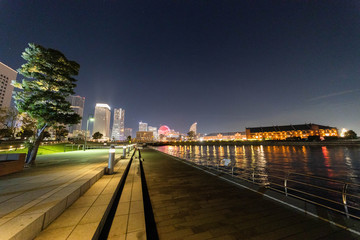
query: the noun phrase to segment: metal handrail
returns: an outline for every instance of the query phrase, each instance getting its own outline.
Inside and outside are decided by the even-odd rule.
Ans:
[[[323,207],[339,213],[344,214],[345,214],[343,211],[333,208],[329,206],[324,205],[308,199],[304,198],[301,197],[293,194],[289,194],[289,196],[291,196],[309,203]],[[351,214],[346,214],[347,218],[348,217],[352,217],[356,219],[360,219],[359,216],[358,216]],[[282,193],[284,193],[281,190],[274,188],[272,190]]]
[[[284,184],[278,184],[274,182],[270,182],[270,184],[280,187],[284,187],[284,191],[275,188],[269,187],[271,189],[286,194],[286,196],[292,196],[311,203],[339,212],[346,215],[348,217],[350,216],[354,218],[360,219],[360,217],[352,214],[349,214],[348,209],[349,208],[360,211],[360,208],[358,207],[348,205],[346,200],[348,196],[352,196],[360,199],[360,196],[355,195],[346,193],[346,191],[338,191],[328,188],[326,188],[306,183],[300,181],[296,181],[286,178],[282,178],[274,176],[283,180],[284,180]],[[331,191],[342,195],[343,202],[342,203],[320,196],[303,191],[293,188],[287,186],[288,181],[296,182],[305,186],[308,186],[328,191]],[[344,206],[344,211],[339,210],[331,207],[311,200],[307,198],[302,197],[298,195],[288,193],[288,189],[308,196],[326,201],[335,204],[339,206]],[[259,184],[254,178],[254,171],[252,171],[251,178],[253,183]],[[344,189],[346,190],[349,183],[342,182],[344,185]],[[240,177],[246,180],[251,176],[247,175],[248,178]],[[333,179],[328,179],[320,177],[320,178],[324,179],[331,181]],[[341,181],[333,180],[334,182],[341,183]],[[268,177],[275,177],[272,175],[268,175]],[[311,174],[306,176],[311,177]],[[356,183],[351,185],[357,185]],[[226,172],[225,170],[221,172]],[[303,175],[305,174],[300,174]]]
[[[308,186],[315,188],[317,188],[323,190],[330,191],[336,193],[341,193],[341,191],[336,190],[323,187],[314,185],[315,184],[311,184],[300,181],[290,179],[286,179],[286,181],[292,182]],[[285,178],[282,177],[271,175],[271,177],[281,179],[281,180]]]
[[[345,215],[349,218],[350,217],[360,220],[360,216],[348,212],[352,210],[360,212],[360,207],[349,205],[349,197],[353,198],[360,199],[360,196],[347,192],[351,186],[355,189],[360,187],[360,184],[343,181],[335,179],[331,179],[319,176],[278,169],[263,169],[268,173],[264,174],[255,168],[237,168],[233,166],[227,166],[221,165],[221,159],[215,159],[211,160],[206,157],[201,157],[196,160],[187,155],[185,156],[185,160],[192,162],[195,164],[209,168],[255,184],[264,186],[268,188],[284,194],[287,196],[291,196],[299,199],[328,209]],[[320,180],[334,183],[334,184],[339,186],[339,189],[334,189],[316,185],[313,183],[309,183],[290,177],[299,177],[299,176],[313,180]],[[320,190],[329,192],[335,194],[337,194],[342,201],[337,201],[325,196],[320,196],[310,192],[312,191]],[[309,192],[295,188],[294,186],[289,186],[290,182],[310,189]],[[274,175],[270,172],[280,172],[284,173],[284,176]],[[268,179],[279,179],[281,183],[277,183]],[[330,205],[315,201],[314,199],[329,203]],[[334,207],[337,206],[342,206],[344,210],[340,210]],[[183,159],[182,154],[176,154],[175,156]],[[265,181],[259,177],[267,177],[266,181]],[[331,206],[332,203],[335,206]],[[356,203],[360,205],[357,201]]]

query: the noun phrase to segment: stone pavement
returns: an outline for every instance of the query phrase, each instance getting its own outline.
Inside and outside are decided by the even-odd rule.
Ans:
[[[125,169],[129,163],[129,159],[123,159],[116,164],[114,168],[114,174],[110,175],[105,175],[100,179],[82,196],[77,200],[67,209],[53,222],[35,238],[36,240],[59,239],[89,239],[98,238],[102,229],[115,197],[115,193],[123,176]]]
[[[36,167],[26,169],[22,172],[0,177],[0,239],[33,239],[39,232],[50,224],[55,219],[78,198],[88,190],[104,173],[105,167],[107,166],[108,150],[93,150],[72,152],[48,155],[42,156],[38,156]],[[122,150],[117,150],[117,155],[119,158]]]
[[[122,192],[120,198],[108,237],[108,239],[113,240],[119,239],[120,240],[131,240],[129,239],[146,240],[146,234],[145,217],[143,199],[140,171],[139,164],[139,159],[133,159],[133,161]]]
[[[177,239],[217,239],[221,240],[232,239],[264,239],[268,240],[275,239],[360,239],[360,237],[324,221],[320,220],[265,198],[260,194],[238,187],[222,180],[217,177],[204,172],[165,155],[152,150],[144,150],[141,155],[145,160],[143,164],[148,189],[159,236],[160,239],[168,240]]]
[[[82,196],[77,200],[43,231],[37,235],[36,240],[54,239],[58,240],[95,239],[104,239],[107,234],[100,231],[109,228],[108,239],[146,239],[146,232],[142,190],[141,178],[138,158],[134,158],[130,163],[129,159],[123,159],[116,164],[113,175],[105,175],[100,179]],[[113,220],[110,211],[114,203],[117,207],[114,211]],[[119,193],[119,201],[117,204],[116,197]],[[104,226],[107,221],[110,226]],[[126,168],[130,169],[126,174]]]

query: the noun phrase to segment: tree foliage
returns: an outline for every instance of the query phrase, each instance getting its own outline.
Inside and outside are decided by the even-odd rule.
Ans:
[[[356,139],[357,138],[357,134],[352,130],[347,130],[349,131],[345,132],[345,138],[350,139]]]
[[[8,128],[4,128],[0,129],[0,138],[10,138],[12,137],[12,133],[10,129]]]
[[[94,138],[92,139],[101,139],[103,135],[104,134],[102,134],[99,132],[95,132],[92,137]]]
[[[26,78],[20,83],[14,82],[13,85],[20,90],[14,96],[16,107],[20,113],[26,112],[31,118],[36,120],[37,126],[37,131],[33,149],[29,149],[29,151],[26,162],[31,163],[35,160],[38,148],[44,136],[45,129],[51,126],[62,124],[66,125],[71,124],[77,124],[81,119],[79,115],[73,112],[70,107],[70,103],[66,101],[66,97],[74,93],[76,79],[72,77],[78,75],[80,65],[73,61],[68,60],[61,52],[35,44],[30,44],[22,54],[22,58],[27,61],[17,71]]]
[[[189,131],[187,134],[190,139],[192,139],[196,137],[196,135],[194,131]]]
[[[18,137],[21,137],[21,139],[32,137],[33,136],[34,138],[36,133],[37,127],[37,121],[29,116],[27,113],[21,113],[19,118],[21,122],[20,129],[18,133],[17,134]]]
[[[56,140],[60,140],[68,135],[69,131],[68,130],[65,126],[61,125],[57,126],[54,126],[55,134],[55,136]]]
[[[33,130],[29,129],[23,129],[21,130],[20,130],[16,136],[21,138],[22,139],[28,138],[34,136],[34,134],[35,134]]]
[[[20,116],[18,112],[15,108],[9,107],[11,108],[0,108],[0,137],[16,138],[15,137],[15,133],[19,123],[19,118]]]

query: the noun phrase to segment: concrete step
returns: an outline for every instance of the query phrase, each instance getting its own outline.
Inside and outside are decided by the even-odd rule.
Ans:
[[[105,175],[100,179],[82,196],[77,200],[53,222],[45,229],[41,233],[37,235],[36,239],[97,239],[109,212],[125,170],[130,162],[129,159],[122,159],[116,164],[114,169],[115,173],[112,175]]]
[[[1,239],[19,239],[23,240],[32,239],[43,229],[49,225],[56,218],[78,198],[84,193],[99,179],[104,175],[105,169],[105,164],[101,163],[85,167],[81,170],[71,172],[71,174],[57,177],[49,177],[49,181],[44,180],[40,181],[40,186],[35,183],[28,183],[33,185],[33,189],[19,189],[18,192],[14,191],[8,191],[10,198],[6,198],[6,188],[3,200],[0,204],[0,227]]]

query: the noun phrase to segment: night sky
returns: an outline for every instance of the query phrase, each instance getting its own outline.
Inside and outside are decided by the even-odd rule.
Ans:
[[[315,123],[354,130],[360,135],[360,1],[342,0],[283,0],[279,1],[233,0],[169,0],[45,1],[0,0],[0,61],[17,70],[24,62],[20,55],[30,41],[63,52],[68,59],[77,61],[81,66],[75,94],[86,97],[84,118],[93,113],[96,102],[107,103],[113,108],[122,108],[126,109],[125,126],[138,130],[138,122],[143,121],[158,128],[162,123],[178,131],[187,133],[192,122],[198,122],[198,131],[202,133],[243,130],[248,127],[289,124]]]

